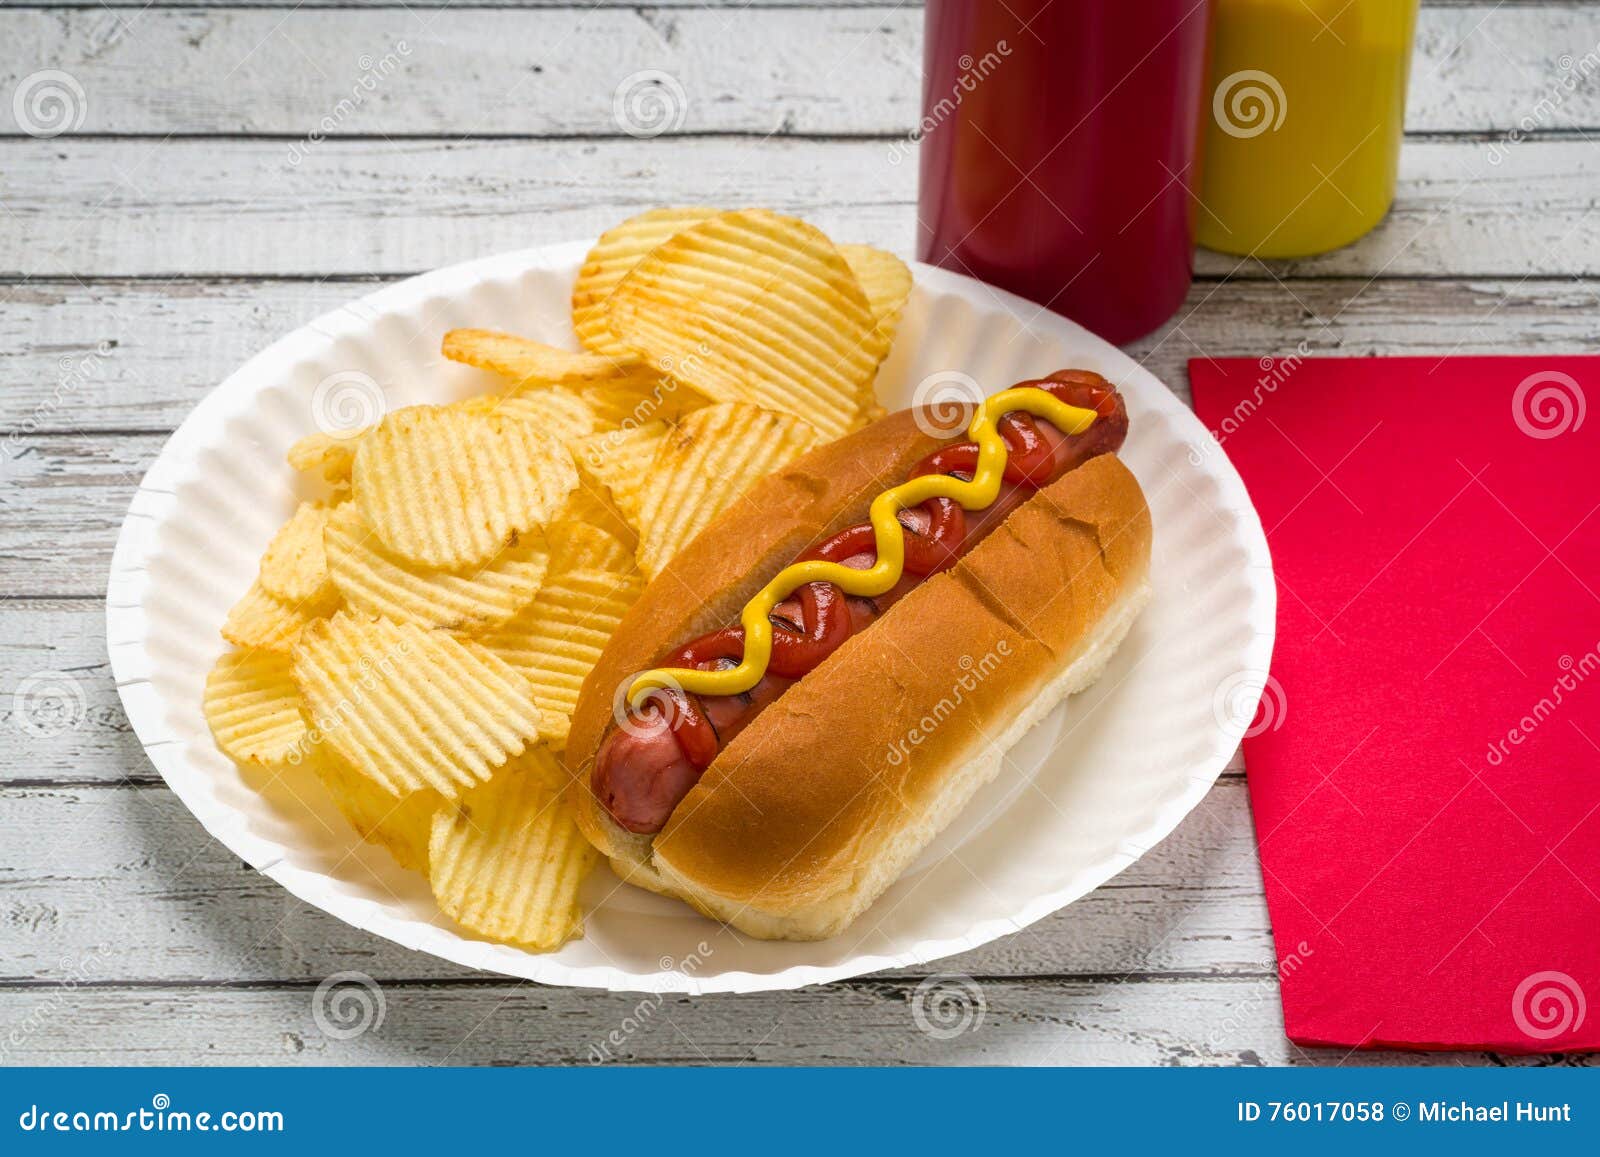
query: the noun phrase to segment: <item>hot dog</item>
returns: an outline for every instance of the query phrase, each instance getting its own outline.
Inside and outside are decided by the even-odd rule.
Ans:
[[[981,750],[984,736],[1035,714],[1092,678],[1125,632],[1144,597],[1150,522],[1138,484],[1113,456],[1128,433],[1127,408],[1100,375],[1067,369],[1013,386],[993,405],[980,439],[931,437],[929,415],[903,411],[807,456],[753,487],[670,564],[629,614],[583,686],[566,752],[581,825],[624,877],[682,898],[756,936],[811,939],[837,932],[891,882],[998,764]],[[937,732],[909,747],[903,740],[932,704],[947,704],[985,639],[1005,657],[940,715]],[[893,487],[890,499],[936,493],[895,511],[892,525],[874,501]],[[882,814],[891,797],[903,814]]]
[[[998,499],[970,517],[950,499],[937,499],[899,514],[907,535],[905,574],[888,593],[874,598],[848,597],[832,584],[809,583],[774,612],[774,651],[767,673],[755,687],[741,695],[700,697],[681,692],[609,734],[597,754],[591,781],[592,790],[618,824],[635,833],[656,833],[716,754],[792,684],[928,577],[954,563],[1037,489],[1097,454],[1116,451],[1127,434],[1127,414],[1120,398],[1101,377],[1077,371],[1064,371],[1033,384],[1076,406],[1095,411],[1100,419],[1080,434],[1070,436],[1025,414],[1008,415],[1000,425],[1010,453]],[[662,658],[660,666],[677,667],[729,663],[742,653],[742,629],[735,625],[701,636]],[[803,554],[801,558],[825,558],[863,569],[873,561],[872,526],[863,521],[845,529]],[[931,453],[911,471],[911,476],[933,472],[971,476],[977,446],[960,440]]]

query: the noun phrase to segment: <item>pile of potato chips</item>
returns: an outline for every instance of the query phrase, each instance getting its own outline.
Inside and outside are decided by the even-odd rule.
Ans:
[[[876,416],[874,381],[912,287],[909,269],[890,254],[864,246],[838,246],[806,223],[760,210],[651,210],[604,234],[590,252],[572,293],[573,324],[584,352],[571,352],[510,334],[465,328],[444,335],[444,356],[498,374],[502,389],[460,401],[398,409],[362,431],[309,434],[288,451],[290,466],[326,486],[322,497],[304,500],[268,546],[254,584],[228,615],[221,634],[239,649],[223,655],[207,679],[204,707],[219,749],[245,768],[318,779],[361,837],[428,877],[441,909],[468,931],[535,950],[552,950],[583,930],[578,888],[599,857],[575,824],[561,752],[582,682],[643,585],[756,479]]]

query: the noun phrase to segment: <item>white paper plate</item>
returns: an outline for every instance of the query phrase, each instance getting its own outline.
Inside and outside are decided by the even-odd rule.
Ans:
[[[1144,485],[1154,519],[1153,599],[1100,683],[1051,714],[1014,749],[1004,770],[898,883],[845,935],[821,943],[762,943],[741,937],[663,898],[621,885],[603,868],[586,884],[587,936],[543,956],[474,939],[438,913],[425,882],[361,843],[319,791],[257,793],[213,746],[200,707],[204,677],[223,647],[217,627],[253,578],[260,553],[299,495],[283,453],[294,439],[326,424],[358,424],[399,405],[456,398],[487,387],[487,376],[439,357],[439,337],[452,326],[496,327],[575,347],[568,319],[568,293],[586,243],[516,252],[456,266],[396,284],[320,318],[257,355],[208,396],[175,433],[138,489],[116,547],[108,593],[108,640],[112,666],[128,716],[156,768],[208,831],[238,855],[311,905],[400,944],[475,968],[551,983],[634,990],[706,992],[780,989],[932,961],[1011,933],[1072,902],[1125,868],[1170,832],[1203,796],[1230,757],[1256,705],[1273,646],[1275,596],[1266,539],[1237,474],[1193,414],[1159,382],[1118,350],[1064,319],[972,280],[919,264],[914,297],[878,388],[885,405],[899,407],[933,374],[966,373],[991,390],[1065,366],[1094,368],[1122,387],[1131,417],[1131,434],[1122,456]]]

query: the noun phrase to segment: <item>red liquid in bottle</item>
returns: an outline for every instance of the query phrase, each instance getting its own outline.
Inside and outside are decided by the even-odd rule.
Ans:
[[[1190,287],[1198,148],[1202,122],[1211,0],[927,0],[919,207],[919,257],[1002,287],[1069,317],[1113,342],[1127,342],[1156,328],[1178,309]]]

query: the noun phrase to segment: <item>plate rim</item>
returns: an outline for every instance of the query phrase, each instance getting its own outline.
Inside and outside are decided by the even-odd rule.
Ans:
[[[196,439],[218,416],[256,396],[255,380],[276,364],[314,357],[316,344],[331,344],[348,331],[361,331],[395,304],[476,285],[501,273],[559,269],[579,263],[594,241],[580,240],[535,246],[472,259],[401,279],[328,310],[274,341],[241,364],[198,401],[164,444],[134,492],[114,545],[106,592],[106,646],[119,699],[143,750],[166,784],[210,836],[300,900],[358,929],[475,971],[564,986],[629,992],[704,994],[787,990],[892,969],[925,965],[1017,932],[1101,887],[1165,839],[1201,801],[1233,757],[1231,749],[1190,770],[1186,788],[1165,798],[1146,827],[1123,838],[1104,862],[1064,887],[1031,897],[1011,911],[977,921],[964,935],[920,942],[915,952],[858,954],[831,965],[798,963],[772,972],[728,971],[697,976],[678,970],[627,973],[614,966],[568,965],[552,956],[476,939],[438,923],[398,919],[373,901],[326,892],[326,874],[291,863],[285,847],[233,826],[223,831],[214,805],[172,763],[181,753],[181,739],[166,734],[162,699],[147,688],[148,616],[143,604],[143,574],[162,519],[161,505],[176,493],[165,485],[201,447]],[[1265,531],[1241,478],[1210,431],[1167,385],[1127,353],[1077,324],[1014,294],[955,272],[912,260],[914,283],[931,291],[998,306],[1026,329],[1047,314],[1052,326],[1067,326],[1116,371],[1119,382],[1140,378],[1147,399],[1205,450],[1204,460],[1227,508],[1237,516],[1238,541],[1244,549],[1250,637],[1244,648],[1247,670],[1268,671],[1276,638],[1276,585]]]

